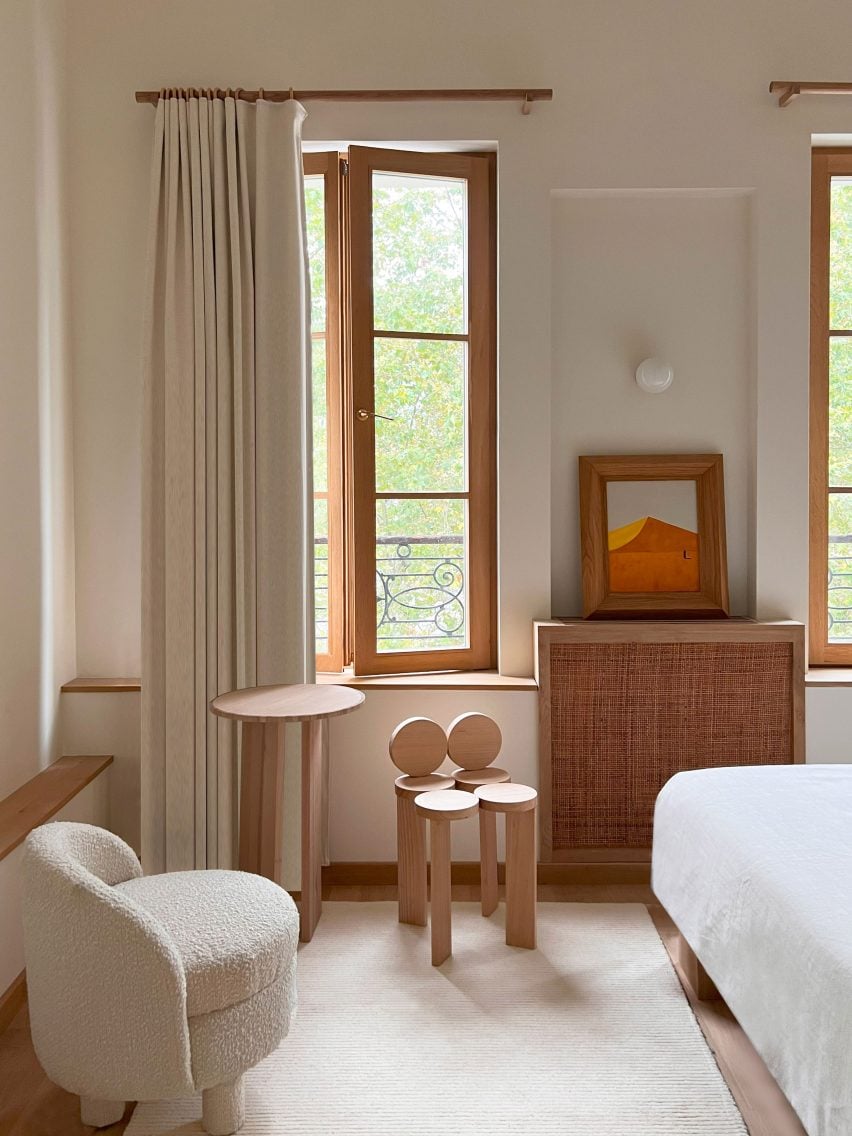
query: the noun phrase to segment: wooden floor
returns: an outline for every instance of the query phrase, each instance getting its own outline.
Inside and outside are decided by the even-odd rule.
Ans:
[[[31,1044],[26,1006],[0,1036],[0,1136],[80,1136],[99,1132],[106,1136],[116,1136],[124,1132],[133,1109],[130,1104],[121,1123],[97,1130],[80,1123],[78,1099],[50,1083],[38,1064]],[[805,1136],[802,1125],[724,1003],[697,1003],[690,998],[693,1009],[752,1136]],[[554,902],[641,902],[647,905],[669,954],[674,955],[675,929],[646,886],[626,884],[609,886],[549,885],[539,886],[539,900]],[[333,886],[325,889],[325,900],[373,901],[397,899],[394,886]],[[453,898],[459,901],[478,901],[478,885],[458,885],[453,887]]]

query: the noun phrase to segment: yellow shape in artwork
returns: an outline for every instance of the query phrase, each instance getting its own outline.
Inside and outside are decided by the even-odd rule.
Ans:
[[[648,516],[640,519],[613,530],[608,533],[608,546],[610,551],[620,548],[635,538],[640,532],[648,520]]]

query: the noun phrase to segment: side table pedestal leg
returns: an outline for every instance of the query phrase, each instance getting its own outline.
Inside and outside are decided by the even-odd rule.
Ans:
[[[322,910],[322,889],[321,873],[322,851],[322,732],[323,724],[321,719],[302,722],[301,849],[301,875],[300,938],[304,943],[311,940]]]
[[[242,726],[239,853],[239,866],[241,870],[260,874],[277,882],[281,880],[282,844],[282,817],[284,738],[283,725],[277,722],[243,722]]]

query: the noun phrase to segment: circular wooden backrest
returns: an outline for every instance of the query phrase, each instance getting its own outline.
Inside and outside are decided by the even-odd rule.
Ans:
[[[447,753],[447,738],[445,732],[436,722],[424,717],[412,717],[399,724],[392,733],[389,745],[389,753],[392,761],[398,769],[409,776],[420,777],[433,773],[445,760]]]
[[[481,713],[471,712],[460,715],[452,722],[448,731],[448,755],[462,769],[482,769],[491,764],[499,754],[502,742],[502,735],[499,727],[493,719]]]

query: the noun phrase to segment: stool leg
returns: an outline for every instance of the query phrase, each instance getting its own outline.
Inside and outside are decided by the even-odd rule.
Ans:
[[[452,948],[451,923],[451,864],[450,849],[451,841],[449,820],[430,819],[431,870],[431,936],[432,966],[439,966],[450,956]]]
[[[497,846],[497,813],[480,808],[479,812],[480,836],[481,914],[486,917],[491,915],[496,909],[498,905]]]
[[[536,902],[537,870],[535,854],[535,809],[506,814],[506,944],[531,949],[536,947]]]
[[[426,820],[417,814],[413,799],[397,796],[398,895],[398,920],[402,923],[424,927],[427,922]]]

